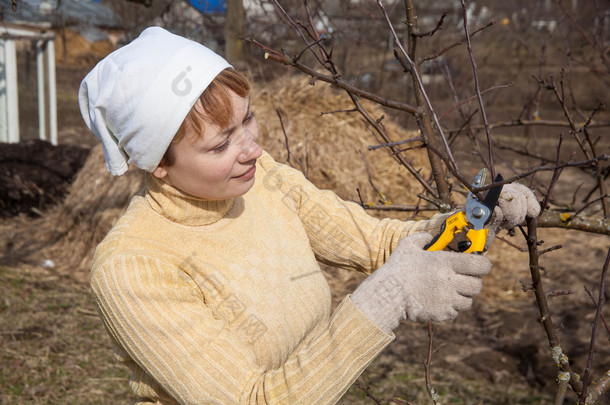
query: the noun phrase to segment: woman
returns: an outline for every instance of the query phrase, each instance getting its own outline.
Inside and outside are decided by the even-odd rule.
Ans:
[[[127,210],[97,249],[91,268],[91,283],[102,319],[111,338],[117,356],[131,371],[130,387],[142,403],[236,404],[241,403],[330,404],[336,402],[366,367],[394,338],[393,331],[401,320],[423,321],[453,319],[460,310],[467,309],[481,288],[481,277],[490,271],[490,263],[484,256],[446,252],[426,252],[422,248],[437,231],[443,216],[420,222],[372,219],[357,205],[340,200],[334,193],[317,189],[298,171],[277,163],[258,146],[258,128],[250,107],[248,81],[219,56],[200,45],[153,26],[145,30],[136,40],[106,57],[83,80],[79,94],[80,107],[88,127],[103,142],[107,169],[118,176],[131,164],[146,171],[145,190],[132,200]],[[372,274],[331,313],[331,294],[317,261]],[[514,187],[493,222],[510,228],[529,215],[537,215],[535,197],[526,187]]]

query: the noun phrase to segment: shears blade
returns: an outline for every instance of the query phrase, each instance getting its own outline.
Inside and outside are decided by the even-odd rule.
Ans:
[[[466,232],[466,240],[458,243],[458,250],[467,253],[480,253],[484,251],[488,230],[483,227],[489,220],[499,199],[502,189],[502,185],[491,187],[482,203],[478,198],[475,193],[471,192],[468,195],[464,210],[456,213],[447,218],[441,226],[439,234],[435,236],[431,242],[424,247],[427,250],[442,250],[451,242],[456,234]],[[475,177],[472,183],[472,188],[477,189],[484,185],[487,172],[487,169],[482,169]],[[504,179],[498,174],[493,182],[500,182]]]
[[[489,190],[482,204],[489,208],[492,214],[502,192],[503,187],[504,186],[500,185],[494,187]],[[504,180],[501,174],[497,174],[496,178],[494,179],[494,183],[498,183]]]

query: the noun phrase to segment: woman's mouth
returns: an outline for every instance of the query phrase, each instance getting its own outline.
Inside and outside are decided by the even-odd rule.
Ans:
[[[237,179],[244,180],[248,180],[254,177],[256,171],[256,167],[254,164],[251,168],[242,174],[238,176],[234,177]]]

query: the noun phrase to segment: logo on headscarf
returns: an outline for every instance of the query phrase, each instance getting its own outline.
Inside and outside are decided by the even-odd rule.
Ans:
[[[172,82],[171,88],[174,93],[178,96],[185,96],[189,94],[192,88],[192,84],[190,80],[186,77],[191,70],[192,70],[191,66],[187,66],[185,70],[180,73]]]

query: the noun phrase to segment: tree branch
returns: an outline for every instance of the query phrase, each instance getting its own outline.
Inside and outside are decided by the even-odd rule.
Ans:
[[[586,368],[584,372],[583,381],[583,386],[580,401],[581,405],[585,405],[587,403],[591,403],[587,397],[587,392],[593,361],[597,331],[601,315],[602,308],[605,301],[605,288],[607,271],[610,264],[610,248],[609,248],[604,266],[603,267],[600,282],[600,289],[598,299],[596,312],[592,328],[591,334],[589,351]]]
[[[536,218],[527,218],[527,234],[520,228],[526,239],[528,247],[529,257],[529,265],[532,282],[532,288],[535,294],[543,326],[550,346],[553,359],[561,371],[569,373],[570,377],[569,380],[573,390],[578,393],[582,391],[582,384],[578,375],[571,370],[567,356],[563,354],[556,328],[554,327],[551,314],[548,307],[547,297],[544,290],[540,273],[538,246],[539,242],[537,238],[537,224],[538,222]]]
[[[368,92],[352,85],[339,78],[321,73],[308,66],[303,64],[296,60],[285,55],[279,55],[275,53],[266,52],[265,58],[286,65],[294,67],[309,75],[315,79],[323,81],[360,97],[374,102],[389,108],[407,112],[414,115],[417,113],[417,109],[414,107],[407,104],[385,98],[373,93]]]
[[[571,216],[570,214],[554,210],[548,210],[539,219],[538,226],[548,228],[561,228],[599,234],[610,235],[610,220],[606,219],[595,218],[576,216]]]
[[[488,150],[488,164],[490,171],[491,178],[495,178],[495,171],[493,150],[493,146],[491,137],[490,128],[480,88],[478,70],[472,47],[470,34],[468,28],[468,23],[465,0],[461,0],[464,31],[467,41],[467,48],[470,59],[473,72],[474,81],[476,94],[480,108],[481,116],[482,116],[486,133]]]

